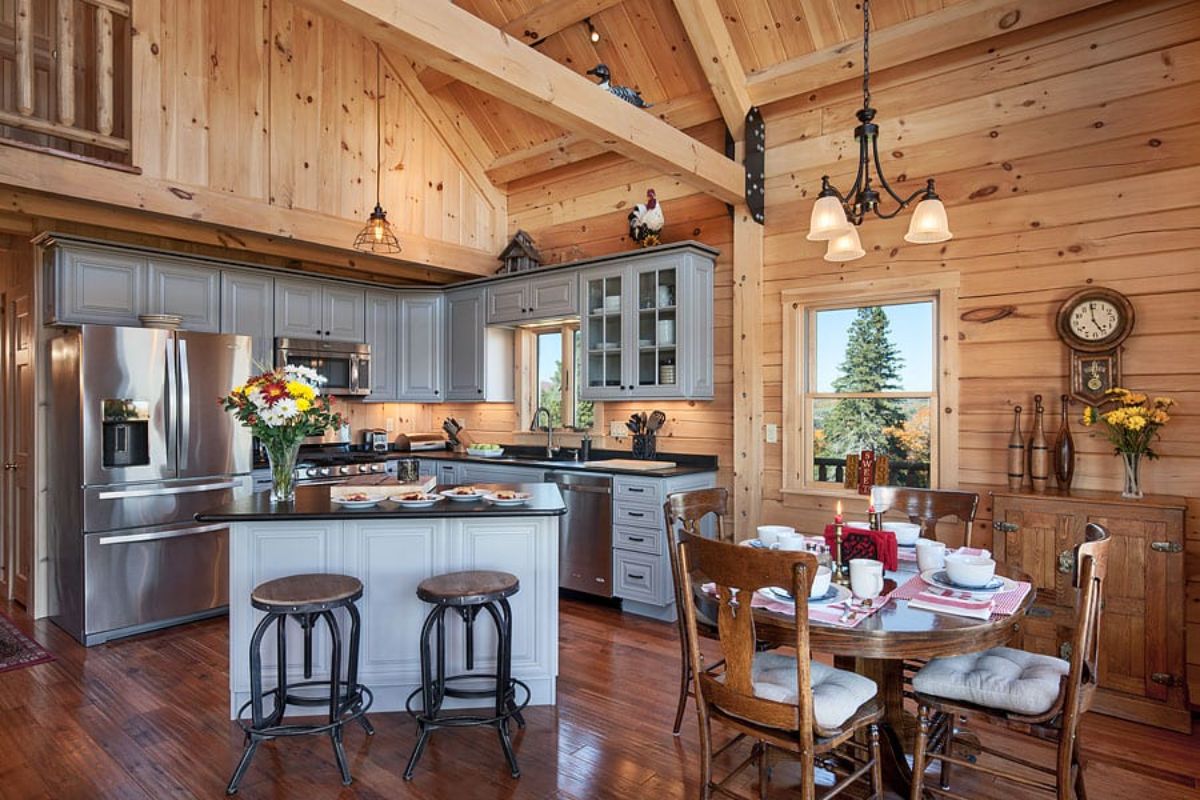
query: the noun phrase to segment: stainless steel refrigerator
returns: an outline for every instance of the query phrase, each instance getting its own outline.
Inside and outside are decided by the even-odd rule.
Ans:
[[[218,397],[251,376],[251,338],[240,336],[87,325],[62,331],[50,341],[50,385],[47,394],[48,449],[47,510],[52,620],[87,645],[224,612],[228,608],[228,527],[195,523],[193,514],[250,491],[251,437],[218,403]]]

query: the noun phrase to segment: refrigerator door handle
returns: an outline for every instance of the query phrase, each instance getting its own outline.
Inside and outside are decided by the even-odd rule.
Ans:
[[[178,337],[179,369],[179,401],[180,415],[179,426],[180,430],[178,454],[178,466],[181,473],[188,467],[190,446],[191,416],[191,392],[187,342],[186,338]]]
[[[164,420],[165,443],[167,454],[167,462],[171,465],[175,460],[176,454],[174,450],[177,443],[177,431],[174,425],[178,395],[178,376],[175,349],[175,338],[169,335],[165,341],[166,381],[167,385],[164,400],[165,409]]]
[[[228,524],[213,524],[204,526],[193,527],[179,530],[108,536],[103,536],[98,539],[98,543],[103,546],[163,540],[219,531],[228,529]]]
[[[235,489],[243,484],[239,481],[221,481],[223,482],[200,484],[180,487],[160,488],[128,489],[101,492],[96,496],[98,500],[109,500],[142,497],[187,494],[230,489]]]

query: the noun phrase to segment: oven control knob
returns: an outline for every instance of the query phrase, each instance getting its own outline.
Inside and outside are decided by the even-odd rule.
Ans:
[[[319,474],[319,470],[315,467],[310,467],[305,470],[306,476],[310,478],[317,477]]]
[[[319,473],[322,477],[326,477],[330,476],[331,472],[330,467],[319,467]]]
[[[341,475],[350,475],[350,466],[340,466],[337,471]]]
[[[376,463],[378,464],[372,464],[370,468],[372,472],[377,472],[377,473],[385,471],[385,465]]]

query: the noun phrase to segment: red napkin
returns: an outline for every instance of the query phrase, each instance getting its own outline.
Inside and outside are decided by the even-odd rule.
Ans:
[[[885,570],[898,570],[898,546],[895,534],[887,530],[875,531],[867,528],[843,526],[843,559],[848,562],[852,558],[872,558],[882,562]],[[836,559],[836,533],[834,524],[828,524],[824,531],[825,541],[832,557]]]

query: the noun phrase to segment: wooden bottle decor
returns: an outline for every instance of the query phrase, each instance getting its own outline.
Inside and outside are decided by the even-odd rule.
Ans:
[[[1042,403],[1042,395],[1035,395],[1034,429],[1029,446],[1030,475],[1032,487],[1035,493],[1045,493],[1049,482],[1050,462],[1049,444],[1045,434],[1044,425],[1044,407]]]
[[[1013,426],[1008,445],[1008,486],[1010,491],[1020,491],[1023,485],[1025,460],[1025,446],[1021,426],[1022,407],[1018,405],[1014,407],[1013,420]]]
[[[1054,472],[1059,488],[1065,492],[1069,492],[1073,478],[1075,466],[1075,445],[1069,423],[1069,413],[1070,397],[1064,393],[1061,397],[1062,408],[1060,428],[1058,432],[1053,454],[1054,458]]]

